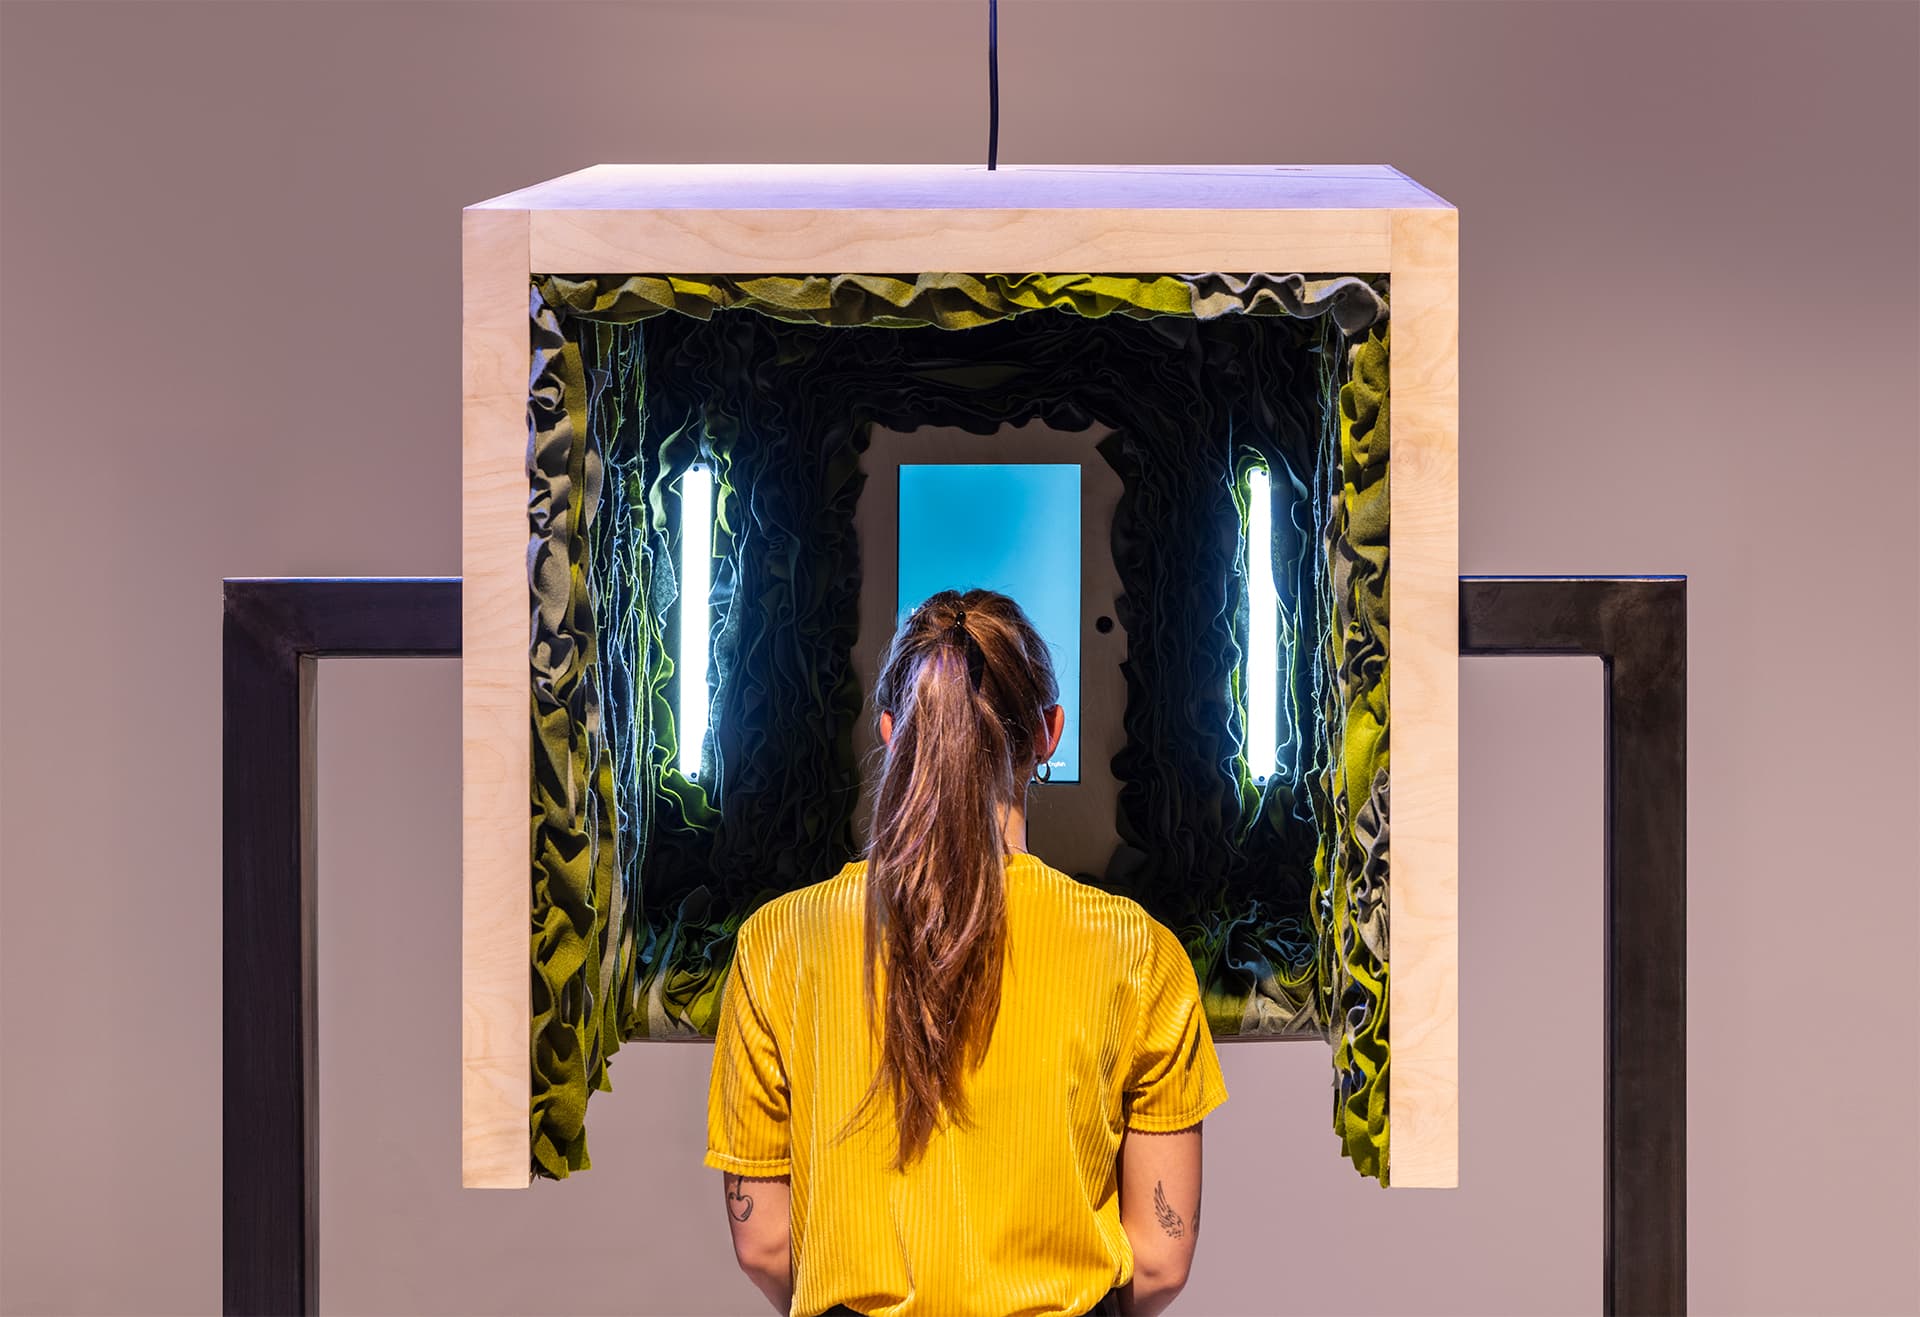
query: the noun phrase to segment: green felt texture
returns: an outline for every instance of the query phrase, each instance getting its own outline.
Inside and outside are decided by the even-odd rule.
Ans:
[[[720,311],[743,309],[786,321],[883,328],[972,328],[1036,310],[1063,310],[1086,318],[1184,316],[1208,319],[1231,315],[1314,317],[1327,314],[1348,335],[1363,329],[1385,315],[1385,298],[1367,281],[1355,276],[1187,274],[980,274],[929,272],[913,275],[872,274],[732,276],[721,275],[535,276],[535,283],[551,306],[574,317],[603,322],[629,323],[673,311],[704,320]]]
[[[533,309],[529,426],[540,441],[529,445],[530,582],[534,612],[530,653],[533,732],[531,859],[532,885],[532,1125],[534,1167],[556,1176],[586,1166],[584,1120],[588,1085],[605,1089],[605,1012],[593,1008],[601,984],[606,935],[620,892],[612,764],[602,729],[586,528],[598,502],[603,467],[597,447],[589,443],[585,379],[579,342],[566,336],[535,293]]]
[[[1319,980],[1335,1054],[1334,1128],[1357,1170],[1388,1184],[1388,732],[1389,326],[1384,323],[1353,348],[1351,375],[1338,391],[1338,441],[1328,481],[1337,491],[1333,507],[1331,572],[1324,583],[1334,615],[1325,633],[1329,663],[1337,674],[1326,707],[1327,724],[1336,730],[1328,817],[1315,860],[1320,939]]]
[[[1137,898],[1186,941],[1215,1032],[1324,1032],[1355,979],[1328,961],[1329,934],[1345,905],[1329,899],[1322,832],[1356,826],[1336,750],[1356,745],[1334,685],[1349,678],[1328,641],[1341,540],[1330,540],[1343,429],[1333,425],[1350,333],[1384,321],[1383,293],[1356,276],[929,276],[536,278],[529,434],[531,577],[535,599],[534,1172],[556,1178],[589,1166],[583,1118],[589,1091],[611,1089],[606,1060],[627,1038],[710,1035],[738,923],[769,896],[828,876],[855,853],[852,733],[861,698],[851,666],[860,570],[851,520],[869,426],[955,425],[979,434],[1038,417],[1054,428],[1115,427],[1098,449],[1124,479],[1112,541],[1128,635],[1126,748],[1115,760],[1122,848],[1107,872],[1079,877]],[[698,452],[716,468],[714,713],[701,783],[680,774],[675,726],[677,480]],[[1237,671],[1245,641],[1244,477],[1256,463],[1273,473],[1274,574],[1283,594],[1282,700],[1298,732],[1265,790],[1250,782],[1237,737],[1245,715]]]

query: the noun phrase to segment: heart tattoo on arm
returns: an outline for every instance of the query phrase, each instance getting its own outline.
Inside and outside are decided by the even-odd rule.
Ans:
[[[733,1221],[746,1221],[753,1211],[753,1198],[742,1191],[742,1176],[729,1174],[726,1178],[726,1196],[728,1212]]]

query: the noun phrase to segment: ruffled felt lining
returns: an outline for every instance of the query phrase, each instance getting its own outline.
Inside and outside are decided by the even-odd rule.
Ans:
[[[852,520],[869,426],[955,425],[982,435],[1038,416],[1055,429],[1113,426],[1099,450],[1124,476],[1113,541],[1129,635],[1127,749],[1116,758],[1123,846],[1108,874],[1081,877],[1136,897],[1187,941],[1216,1032],[1325,1030],[1330,999],[1317,852],[1335,792],[1324,631],[1331,505],[1321,490],[1347,325],[1370,326],[1386,311],[1383,295],[1360,277],[918,276],[536,278],[533,305],[535,359],[529,411],[530,575],[535,597],[534,1171],[556,1178],[588,1166],[583,1115],[589,1090],[611,1088],[605,1061],[626,1037],[710,1033],[738,923],[770,895],[828,876],[854,854],[852,723],[862,699],[850,665],[860,577]],[[1237,671],[1245,640],[1245,472],[1258,463],[1274,474],[1275,578],[1290,601],[1282,680],[1299,733],[1264,792],[1249,780],[1235,730],[1245,722]],[[677,480],[698,453],[716,468],[714,715],[699,783],[680,774],[673,719]]]
[[[532,1132],[534,1166],[551,1175],[584,1164],[584,1119],[587,1085],[608,1089],[602,1046],[606,1015],[597,1008],[605,935],[619,896],[614,789],[600,718],[596,632],[588,575],[586,531],[601,495],[602,463],[598,447],[588,442],[587,399],[579,343],[562,333],[558,316],[532,295],[532,361],[529,391],[529,572],[533,610],[530,656],[533,739],[531,861],[532,883]]]
[[[1357,1170],[1388,1183],[1388,899],[1389,628],[1388,624],[1389,440],[1388,378],[1390,325],[1382,325],[1353,348],[1351,377],[1338,391],[1338,449],[1330,449],[1325,481],[1332,495],[1331,560],[1323,588],[1332,623],[1324,631],[1327,660],[1338,676],[1323,707],[1337,744],[1315,871],[1320,938],[1318,979],[1335,1053],[1334,1127]]]
[[[536,276],[536,283],[549,304],[588,319],[627,323],[674,311],[705,320],[716,310],[749,309],[783,320],[848,326],[972,328],[1037,309],[1069,310],[1090,319],[1113,314],[1138,318],[1172,315],[1209,319],[1232,314],[1331,317],[1345,334],[1357,334],[1386,315],[1385,298],[1366,280],[1352,275],[1310,280],[1304,275],[1198,273],[1189,275],[1039,274],[978,274],[932,272],[915,275],[848,274],[797,276],[634,275],[623,278],[555,275]]]

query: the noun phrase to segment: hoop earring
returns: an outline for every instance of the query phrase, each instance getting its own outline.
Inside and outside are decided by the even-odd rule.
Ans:
[[[1036,767],[1033,777],[1034,782],[1045,784],[1050,781],[1050,761],[1041,761]]]

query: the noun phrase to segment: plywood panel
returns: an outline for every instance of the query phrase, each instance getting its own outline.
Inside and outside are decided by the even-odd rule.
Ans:
[[[479,203],[479,207],[535,211],[766,210],[1071,210],[1306,211],[1447,208],[1449,203],[1387,165],[1236,165],[1020,164],[989,170],[978,164],[645,163],[596,165]]]
[[[519,211],[467,210],[463,216],[462,446],[463,450],[462,590],[463,668],[462,1050],[463,1184],[472,1187],[526,1187],[530,1179],[530,699],[526,413],[531,360],[527,215]]]
[[[532,211],[531,269],[544,273],[755,273],[1074,270],[1091,272],[1240,270],[1374,272],[1386,269],[1394,208],[1446,207],[1447,203],[1389,166],[1011,166],[991,171],[975,165],[725,165],[599,165],[480,204]]]
[[[988,272],[1067,271],[1102,272],[1173,271],[1377,272],[1386,268],[1390,247],[1389,212],[1373,210],[1202,210],[966,209],[940,210],[569,210],[533,214],[531,265],[541,273],[815,273],[953,270]]]
[[[1394,1188],[1458,1186],[1458,957],[1457,912],[1458,800],[1458,213],[1452,209],[1396,212],[1393,222],[1390,378],[1390,777],[1391,879],[1389,888],[1390,988],[1389,1182]]]

